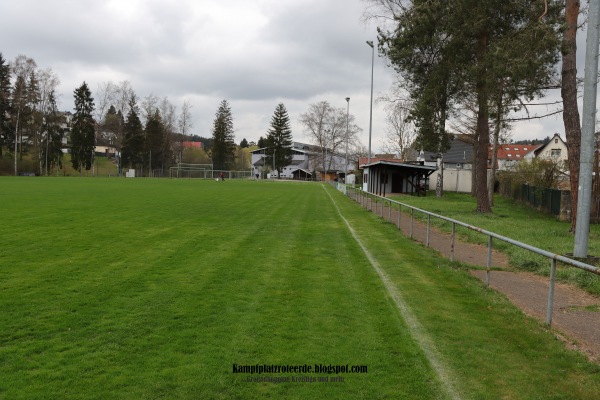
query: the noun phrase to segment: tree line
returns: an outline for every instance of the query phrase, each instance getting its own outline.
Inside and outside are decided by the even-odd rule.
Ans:
[[[185,100],[180,114],[176,116],[176,107],[166,98],[160,99],[152,95],[146,97],[140,102],[128,81],[117,84],[109,82],[100,85],[95,101],[86,82],[73,91],[74,112],[60,112],[57,107],[57,88],[60,82],[58,76],[50,69],[39,69],[34,59],[20,54],[9,64],[0,52],[0,159],[13,158],[15,176],[18,172],[19,163],[27,170],[42,174],[49,174],[54,169],[63,167],[63,148],[69,148],[71,167],[80,172],[93,169],[96,146],[103,145],[116,149],[119,167],[153,170],[167,168],[177,162],[182,153],[181,145],[182,137],[189,133],[191,126],[191,106]],[[67,137],[70,143],[65,144]]]
[[[94,168],[96,146],[104,146],[114,150],[113,155],[119,169],[133,168],[149,174],[157,170],[161,173],[184,159],[183,142],[199,139],[204,142],[206,151],[215,163],[215,168],[226,169],[231,168],[239,151],[233,141],[233,129],[231,111],[226,100],[219,106],[213,127],[213,138],[201,138],[191,135],[192,119],[190,103],[185,100],[178,115],[175,107],[166,97],[162,98],[152,95],[139,99],[129,82],[106,82],[99,85],[95,98],[85,81],[73,91],[74,112],[60,112],[57,106],[57,90],[60,80],[50,68],[41,70],[33,59],[20,54],[10,64],[0,52],[0,160],[12,159],[15,176],[19,171],[19,166],[25,171],[46,174],[63,167],[64,157],[63,149],[69,149],[71,167],[80,172]]]
[[[38,172],[47,171],[62,163],[62,140],[64,136],[64,115],[58,111],[56,90],[60,81],[51,69],[40,70],[33,59],[20,54],[10,65],[0,52],[0,159],[6,158],[7,153],[12,153],[14,173],[18,174],[18,162],[28,155],[34,169]]]
[[[209,159],[214,169],[223,170],[246,167],[239,159],[250,161],[241,151],[249,145],[245,138],[238,147],[234,141],[235,134],[232,110],[227,99],[220,103],[214,118],[210,139],[192,134],[191,105],[185,100],[179,113],[167,97],[162,98],[152,95],[140,99],[128,81],[100,83],[94,96],[86,81],[73,91],[74,112],[60,112],[57,108],[56,94],[60,79],[51,69],[40,70],[33,59],[21,54],[8,64],[0,52],[0,158],[13,158],[15,175],[20,163],[23,170],[33,170],[41,174],[48,174],[63,167],[64,157],[63,149],[68,148],[71,166],[81,173],[94,168],[96,148],[103,145],[110,150],[119,169],[133,168],[144,174],[163,173],[171,166],[184,161],[183,141],[201,141]],[[327,153],[343,153],[348,145],[354,159],[366,153],[357,138],[361,128],[356,125],[355,118],[347,109],[333,107],[326,100],[310,105],[308,111],[299,116],[311,142],[321,148],[323,154],[316,162],[325,170],[330,170],[331,157],[326,157]],[[293,140],[289,114],[284,104],[279,102],[275,109],[265,136],[257,142],[270,160],[269,164],[279,173],[292,162]]]
[[[508,114],[523,110],[530,114],[528,105],[535,99],[546,95],[549,89],[561,89],[564,122],[569,152],[571,186],[577,188],[578,182],[580,137],[581,133],[577,106],[576,45],[577,18],[580,12],[579,0],[426,0],[369,0],[365,16],[378,22],[378,50],[397,71],[397,80],[391,102],[399,113],[403,113],[401,120],[394,121],[397,131],[406,128],[402,125],[407,122],[415,132],[414,140],[416,148],[439,153],[438,165],[442,166],[441,154],[447,149],[450,130],[471,136],[475,145],[475,171],[474,194],[477,199],[477,212],[490,212],[493,205],[491,193],[492,181],[488,182],[487,176],[489,147],[494,155],[501,134],[510,130],[512,119]],[[572,191],[572,208],[575,215],[577,189]],[[441,195],[442,182],[438,180],[438,195]]]

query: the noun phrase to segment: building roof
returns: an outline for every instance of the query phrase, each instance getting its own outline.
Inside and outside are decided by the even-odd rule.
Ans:
[[[312,154],[321,150],[321,148],[317,146],[298,142],[294,142],[292,146],[292,150],[295,152],[306,154]],[[264,147],[262,148],[256,149],[251,151],[251,153],[261,154],[265,152],[265,150],[269,149],[268,147]]]
[[[188,147],[201,148],[203,147],[203,143],[201,142],[194,142],[186,141],[182,142],[182,144],[183,147]]]
[[[399,160],[398,161],[382,160],[375,161],[371,157],[371,163],[362,165],[361,164],[361,168],[364,168],[376,166],[389,166],[396,167],[400,169],[404,169],[419,170],[426,172],[432,172],[438,169],[434,166],[423,165],[420,163],[415,163],[403,162]]]
[[[373,164],[380,161],[386,161],[392,163],[404,163],[405,161],[396,158],[388,157],[371,157],[371,164]],[[360,157],[359,160],[359,168],[363,168],[364,166],[368,164],[368,157]]]
[[[312,172],[309,171],[305,169],[301,168],[297,168],[293,170],[292,169],[292,174],[297,172],[300,171],[304,172],[305,174],[310,175],[312,176]]]
[[[526,155],[542,146],[540,145],[528,145],[506,144],[499,144],[497,150],[497,160],[513,160],[518,161],[524,159]],[[491,147],[489,152],[491,153]]]
[[[455,134],[450,137],[450,147],[443,155],[443,159],[444,163],[471,163],[474,159],[474,141],[471,136],[462,134]],[[425,151],[423,155],[424,160],[430,162],[437,160],[437,153]]]

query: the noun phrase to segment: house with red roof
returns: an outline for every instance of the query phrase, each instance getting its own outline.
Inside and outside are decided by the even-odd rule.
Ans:
[[[182,146],[185,147],[196,148],[201,149],[203,148],[203,144],[202,142],[198,142],[184,141],[183,143],[182,141]]]
[[[531,145],[509,144],[499,144],[497,150],[497,170],[504,170],[508,169],[516,163],[523,160],[532,160],[535,156],[535,150],[536,150],[543,145]],[[490,148],[489,162],[491,163],[491,150]]]

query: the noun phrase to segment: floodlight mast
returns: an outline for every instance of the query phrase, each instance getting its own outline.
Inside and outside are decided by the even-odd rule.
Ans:
[[[372,126],[372,119],[373,97],[373,86],[374,64],[374,46],[373,41],[366,41],[367,44],[371,47],[372,51],[372,60],[371,83],[371,93],[370,108],[369,131],[368,154],[368,161],[367,165],[371,163],[371,148]]]
[[[348,169],[348,151],[349,131],[349,105],[350,97],[346,97],[347,105],[347,117],[346,138],[345,159],[345,168],[344,183],[347,183]]]

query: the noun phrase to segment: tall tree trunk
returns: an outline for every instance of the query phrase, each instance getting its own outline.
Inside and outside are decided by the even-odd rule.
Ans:
[[[477,131],[474,135],[472,144],[473,150],[473,158],[471,161],[471,196],[476,198],[477,192],[476,190],[477,186],[477,171],[478,149],[478,136]]]
[[[491,177],[488,181],[488,190],[489,204],[490,208],[494,206],[494,202],[493,198],[497,167],[496,165],[497,161],[497,154],[499,142],[499,138],[501,127],[501,118],[503,114],[503,91],[502,89],[503,83],[501,80],[500,85],[499,92],[496,99],[496,122],[494,132],[491,154],[491,166],[492,172]]]
[[[491,176],[487,183],[488,196],[489,204],[490,208],[494,206],[493,196],[494,194],[494,187],[496,178],[497,170],[497,156],[499,137],[499,121],[498,121],[494,131],[494,135],[491,152],[491,172],[492,170]]]
[[[436,197],[442,197],[443,193],[443,176],[444,172],[443,161],[441,153],[438,153],[437,162],[437,171],[438,171],[436,183]]]
[[[14,147],[14,173],[16,177],[18,174],[17,154],[18,134],[19,127],[20,109],[20,105],[17,109],[16,124],[15,130]]]
[[[581,137],[581,132],[580,117],[577,102],[577,70],[576,63],[577,47],[576,42],[577,22],[580,6],[580,0],[566,0],[565,16],[566,22],[566,29],[564,33],[562,59],[562,68],[561,73],[562,77],[561,90],[561,94],[563,101],[563,120],[567,143],[570,181],[571,217],[571,226],[570,231],[575,233],[578,196]]]
[[[440,106],[440,113],[437,130],[438,130],[438,138],[437,159],[437,163],[438,173],[436,185],[436,197],[441,198],[443,195],[443,190],[444,170],[442,150],[442,146],[446,132],[445,127],[446,115],[447,99],[444,94]]]
[[[478,147],[476,163],[477,164],[476,177],[476,194],[477,206],[476,211],[480,213],[487,213],[491,212],[491,208],[489,204],[487,186],[487,162],[489,147],[489,130],[488,89],[486,72],[482,65],[487,51],[488,37],[486,32],[482,32],[479,36],[477,46],[477,57],[480,66],[477,79],[477,92],[478,112],[477,119]]]

